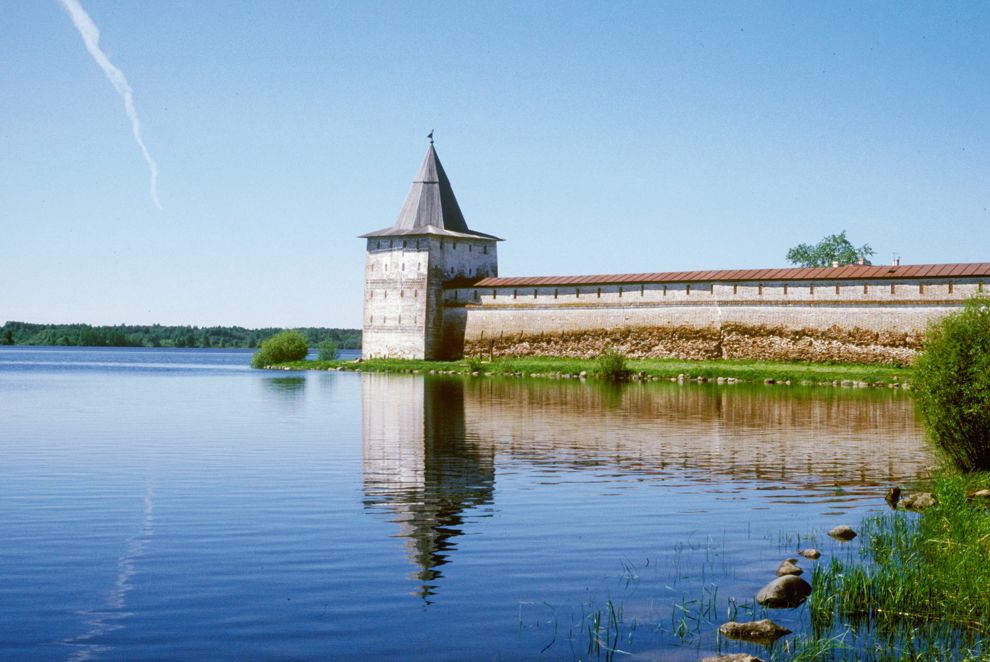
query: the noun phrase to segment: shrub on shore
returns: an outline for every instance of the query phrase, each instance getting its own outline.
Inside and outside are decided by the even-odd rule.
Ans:
[[[990,470],[990,299],[979,297],[967,301],[962,311],[948,316],[930,326],[926,335],[922,354],[918,357],[915,367],[914,386],[917,405],[926,425],[931,442],[961,471]]]
[[[332,339],[328,338],[318,344],[318,360],[325,361],[331,361],[339,358],[339,351],[336,343]]]
[[[628,378],[629,374],[629,370],[626,366],[626,356],[621,352],[612,348],[608,348],[600,354],[597,360],[598,374],[602,379],[610,381],[620,381]]]
[[[286,361],[295,361],[305,358],[308,352],[308,348],[305,337],[299,331],[283,331],[264,341],[252,358],[252,367],[259,368]]]

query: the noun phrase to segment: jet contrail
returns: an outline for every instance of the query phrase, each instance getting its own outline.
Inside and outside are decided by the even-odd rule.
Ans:
[[[69,14],[87,49],[123,100],[126,113],[131,122],[133,135],[150,169],[150,193],[153,201],[158,208],[162,208],[158,195],[157,186],[158,167],[146,147],[141,136],[141,125],[133,101],[133,92],[124,75],[109,59],[99,46],[100,31],[77,0],[58,0]]]

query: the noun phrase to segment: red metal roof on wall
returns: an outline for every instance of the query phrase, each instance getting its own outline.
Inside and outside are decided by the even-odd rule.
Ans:
[[[594,285],[636,283],[675,283],[725,281],[775,281],[830,280],[895,279],[964,277],[990,276],[990,263],[967,263],[960,264],[902,265],[851,265],[833,268],[779,268],[668,272],[571,276],[517,277],[484,278],[473,283],[473,287],[509,287],[571,285]]]

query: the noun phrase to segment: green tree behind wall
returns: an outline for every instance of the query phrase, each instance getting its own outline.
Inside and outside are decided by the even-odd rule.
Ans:
[[[873,256],[875,252],[867,243],[857,248],[846,238],[846,231],[844,230],[839,233],[826,236],[816,244],[799,244],[788,251],[786,258],[792,264],[805,267],[829,267],[837,262],[839,266],[849,265]]]

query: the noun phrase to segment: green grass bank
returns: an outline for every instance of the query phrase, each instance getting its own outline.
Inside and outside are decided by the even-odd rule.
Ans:
[[[912,376],[912,368],[854,364],[825,364],[798,362],[775,362],[736,360],[693,361],[669,359],[625,359],[625,367],[631,380],[672,380],[766,382],[815,385],[870,386],[894,387],[908,384]],[[515,359],[440,361],[397,359],[375,359],[360,361],[329,361],[307,360],[278,363],[266,368],[286,370],[335,370],[394,373],[445,374],[526,377],[604,379],[601,362],[597,358],[583,359],[544,357],[528,357]]]
[[[813,591],[809,605],[813,631],[826,632],[837,622],[874,631],[878,647],[874,659],[920,660],[990,660],[987,644],[990,622],[990,499],[977,493],[990,487],[990,473],[945,474],[934,479],[931,488],[938,502],[918,515],[900,510],[870,517],[864,521],[857,553],[816,566],[812,576]]]

